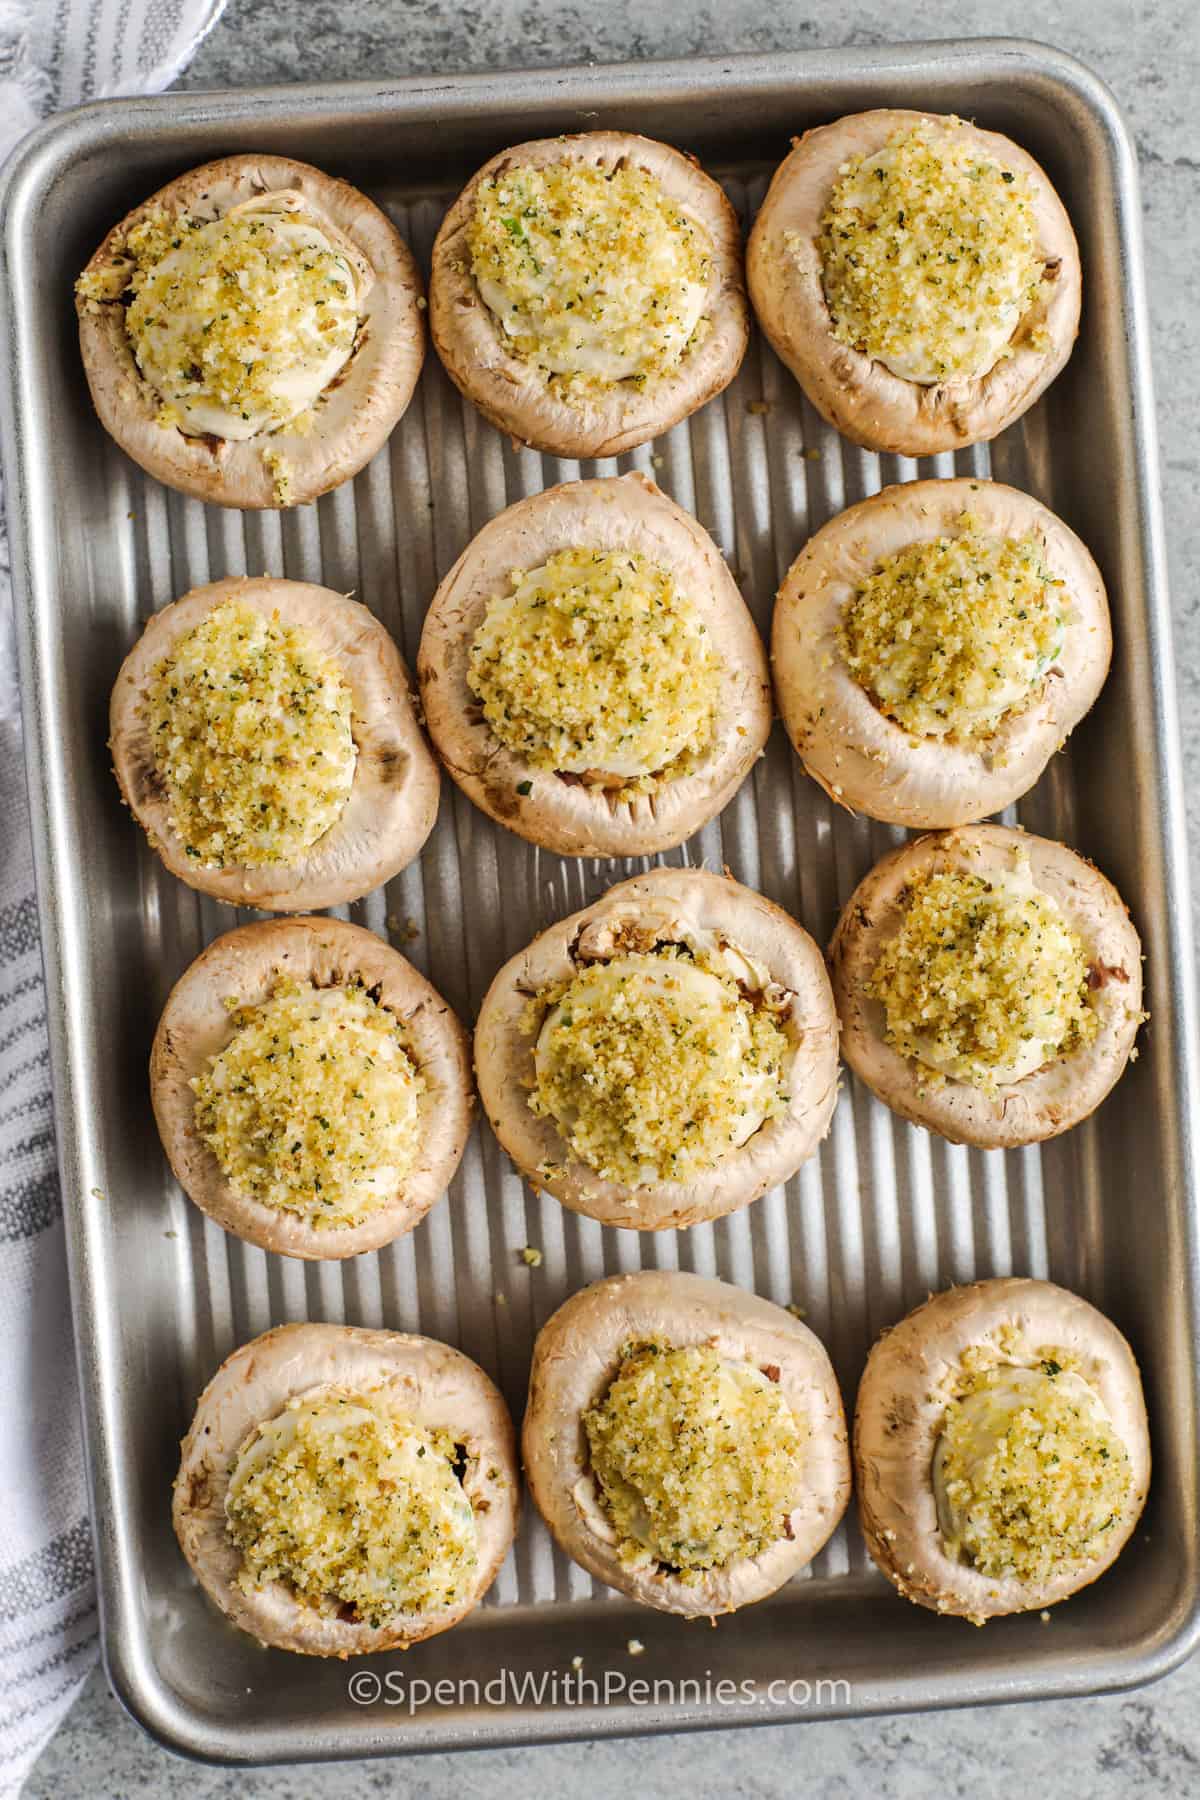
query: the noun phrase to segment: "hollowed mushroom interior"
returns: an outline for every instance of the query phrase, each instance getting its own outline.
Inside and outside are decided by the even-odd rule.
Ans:
[[[1122,1516],[1132,1480],[1130,1457],[1101,1398],[1068,1351],[1047,1346],[1033,1363],[1016,1362],[983,1347],[965,1359],[939,1429],[931,1470],[941,1541],[946,1555],[991,1579],[1043,1584],[1071,1570],[1081,1570],[1106,1552],[1106,1535]]]
[[[538,166],[509,163],[480,182],[467,232],[471,271],[481,297],[498,324],[509,350],[536,370],[560,395],[586,397],[623,383],[641,389],[675,370],[704,332],[714,246],[705,228],[649,171],[623,157],[611,166],[573,158]]]
[[[821,217],[818,244],[823,289],[834,339],[883,364],[901,379],[928,386],[977,380],[1010,354],[1016,341],[1036,341],[1045,283],[1057,273],[1039,248],[1033,187],[1023,171],[1003,167],[959,120],[906,122],[877,151],[852,156],[839,170]]]
[[[402,1410],[382,1391],[354,1392],[322,1386],[291,1399],[279,1413],[257,1425],[234,1458],[225,1503],[226,1528],[242,1559],[236,1581],[247,1595],[281,1582],[299,1604],[325,1616],[380,1629],[400,1616],[433,1615],[465,1602],[473,1592],[478,1570],[477,1522],[463,1483],[468,1454],[450,1430],[429,1428]]]
[[[534,1077],[527,1103],[535,1114],[552,1122],[567,1150],[601,1176],[633,1187],[659,1181],[687,1181],[742,1149],[757,1131],[785,1109],[798,1028],[791,1014],[795,996],[770,979],[769,972],[721,933],[690,927],[660,929],[652,922],[607,919],[586,925],[571,950],[575,974],[529,996],[522,1025],[534,1042]]]
[[[112,263],[80,278],[83,299],[125,301],[125,329],[140,373],[161,401],[159,422],[188,435],[239,441],[302,425],[325,392],[339,381],[356,348],[362,306],[373,279],[370,266],[348,239],[297,190],[284,190],[252,197],[219,213],[151,210],[127,234]]]
[[[922,1084],[932,1089],[948,1080],[963,1082],[989,1095],[1018,1082],[1054,1060],[1072,1055],[1094,1042],[1099,1026],[1093,1003],[1094,975],[1087,947],[1055,899],[1034,884],[1027,858],[1019,853],[1002,867],[976,871],[931,867],[915,877],[903,895],[900,925],[885,943],[866,981],[867,995],[880,1004],[885,1042],[913,1064]]]
[[[298,863],[338,821],[350,797],[358,762],[352,692],[342,667],[307,626],[289,622],[235,597],[218,604],[177,640],[151,675],[143,705],[156,772],[168,795],[170,823],[196,868],[257,867]]]
[[[678,1348],[659,1338],[625,1344],[612,1380],[581,1419],[589,1466],[574,1490],[576,1504],[593,1533],[614,1547],[623,1566],[633,1569],[655,1566],[686,1581],[700,1581],[707,1573],[759,1555],[791,1531],[791,1515],[799,1500],[804,1474],[803,1429],[778,1383],[780,1371],[723,1354],[715,1342]]]
[[[721,675],[720,663],[700,611],[670,571],[636,551],[580,545],[554,551],[537,567],[511,572],[508,590],[490,599],[470,645],[468,685],[491,732],[528,765],[561,778],[607,788],[618,798],[646,792],[691,770],[712,743]]]
[[[1050,570],[1036,532],[1015,539],[984,530],[969,512],[962,513],[953,533],[913,542],[883,558],[846,599],[838,621],[837,644],[845,666],[877,708],[915,738],[970,741],[991,736],[1005,719],[1026,709],[1040,692],[1047,674],[1062,652],[1068,622],[1063,580]]]
[[[316,1230],[351,1229],[394,1200],[421,1151],[421,1102],[426,1086],[400,1020],[380,1001],[379,992],[350,977],[335,985],[316,986],[310,981],[278,976],[264,995],[248,1002],[229,995],[230,1037],[189,1082],[195,1098],[195,1128],[216,1159],[232,1191],[241,1198],[302,1219]]]

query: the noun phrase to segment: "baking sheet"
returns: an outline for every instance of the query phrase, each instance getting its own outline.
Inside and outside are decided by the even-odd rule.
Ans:
[[[1195,1038],[1185,854],[1132,147],[1108,91],[1070,59],[1036,46],[1000,41],[202,95],[95,105],[43,128],[9,168],[5,191],[3,423],[59,1135],[109,1674],[140,1722],[177,1750],[230,1761],[304,1759],[858,1713],[1120,1687],[1164,1673],[1197,1640]],[[885,482],[933,474],[988,473],[1031,491],[1066,517],[1098,556],[1114,606],[1116,663],[1101,702],[1015,817],[1095,858],[1128,899],[1146,946],[1151,1021],[1139,1060],[1094,1120],[1053,1144],[1009,1154],[952,1147],[900,1122],[848,1077],[829,1140],[795,1180],[739,1215],[677,1235],[610,1232],[526,1190],[483,1125],[447,1198],[408,1239],[349,1265],[304,1265],[247,1247],[205,1220],[169,1180],[147,1101],[145,1057],[170,983],[233,915],[168,877],[120,807],[104,749],[108,687],[147,613],[208,578],[264,570],[355,591],[392,629],[411,664],[432,590],[472,533],[506,504],[555,481],[641,467],[701,519],[727,555],[765,635],[775,586],[812,529]],[[875,103],[935,107],[1013,134],[1047,165],[1080,233],[1085,275],[1084,333],[1071,365],[1035,410],[993,445],[919,463],[855,450],[822,423],[758,336],[729,392],[655,443],[615,461],[580,464],[513,449],[457,396],[431,352],[416,398],[388,447],[350,486],[285,516],[226,513],[170,493],[127,463],[92,417],[75,348],[71,280],[114,217],[173,173],[232,149],[288,150],[355,181],[385,205],[424,260],[447,201],[486,154],[527,137],[609,124],[641,129],[698,153],[748,218],[794,131]],[[454,1632],[401,1656],[333,1666],[256,1649],[206,1605],[169,1530],[169,1485],[198,1390],[227,1351],[274,1322],[308,1317],[424,1331],[459,1345],[495,1375],[519,1418],[533,1332],[567,1293],[604,1273],[642,1266],[697,1268],[798,1306],[831,1351],[849,1408],[869,1341],[931,1289],[982,1274],[1047,1275],[1087,1294],[1129,1333],[1146,1374],[1157,1469],[1147,1521],[1111,1575],[1052,1615],[994,1621],[983,1633],[905,1605],[872,1570],[851,1520],[796,1582],[711,1632],[631,1606],[561,1557],[528,1506],[517,1547],[483,1608]],[[494,970],[537,930],[643,864],[567,863],[503,833],[446,782],[438,826],[418,864],[345,915],[391,937],[470,1021]],[[767,755],[726,813],[666,860],[722,866],[793,911],[824,942],[845,896],[897,833],[833,811],[776,728]]]

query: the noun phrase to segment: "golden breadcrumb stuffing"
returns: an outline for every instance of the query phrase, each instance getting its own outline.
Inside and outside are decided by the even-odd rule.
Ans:
[[[398,1019],[360,986],[314,987],[311,982],[281,981],[262,1003],[232,1006],[233,1037],[192,1081],[196,1127],[236,1194],[303,1219],[317,1229],[354,1226],[395,1197],[416,1161],[420,1146],[420,1101],[426,1083],[409,1055]]]
[[[977,378],[1011,352],[1011,339],[1038,298],[1045,264],[1039,250],[1031,186],[1025,175],[994,163],[957,121],[923,121],[896,132],[881,150],[843,163],[820,222],[819,248],[824,291],[836,339],[885,364],[900,377],[925,384]]]
[[[1027,873],[992,877],[941,869],[919,877],[911,887],[900,930],[887,942],[867,982],[867,993],[884,1005],[887,1042],[902,1056],[921,1063],[929,1086],[949,1077],[991,1093],[1092,1042],[1099,1027],[1089,999],[1087,951],[1055,902],[1034,886]]]
[[[84,298],[110,298],[116,280],[131,297],[124,318],[140,373],[168,405],[162,419],[187,432],[243,439],[284,426],[308,409],[351,355],[358,329],[359,277],[348,255],[305,213],[297,195],[265,195],[210,221],[183,214],[150,213],[127,234],[115,277],[80,278]]]
[[[461,1601],[470,1593],[477,1567],[476,1525],[472,1507],[455,1472],[460,1453],[452,1437],[387,1408],[376,1397],[326,1390],[291,1400],[281,1414],[257,1427],[234,1462],[225,1507],[228,1531],[243,1557],[237,1583],[248,1594],[272,1582],[287,1583],[295,1597],[323,1615],[381,1628],[400,1615],[436,1613]]]
[[[963,514],[956,534],[911,544],[883,560],[846,602],[838,626],[838,644],[847,667],[883,712],[918,737],[967,737],[989,734],[1008,715],[1029,705],[1045,672],[1061,651],[1065,627],[1061,580],[1050,573],[1036,537],[1004,538],[980,531],[970,514]]]
[[[620,1560],[632,1568],[655,1561],[691,1577],[764,1552],[785,1534],[785,1520],[799,1500],[803,1475],[802,1428],[778,1385],[749,1363],[726,1360],[708,1345],[674,1349],[659,1341],[626,1345],[620,1368],[600,1401],[583,1414],[591,1464],[602,1506],[618,1535]]]
[[[352,734],[352,697],[338,662],[324,653],[310,632],[233,598],[214,608],[194,629],[184,635],[154,671],[147,690],[146,713],[156,765],[168,791],[171,826],[199,868],[293,864],[337,822],[352,788],[357,754]]]
[[[510,167],[481,183],[467,234],[472,273],[487,305],[499,321],[514,352],[569,388],[605,387],[626,379],[640,385],[675,368],[704,329],[712,247],[704,226],[670,197],[653,175],[627,162],[609,171],[567,158],[546,168]]]
[[[692,958],[672,948],[633,953],[584,966],[568,984],[538,996],[527,1011],[526,1026],[537,1033],[534,1085],[528,1103],[536,1115],[552,1119],[570,1151],[602,1177],[632,1185],[664,1180],[684,1182],[715,1166],[785,1107],[790,1048],[786,1033],[764,995],[747,996],[717,962]]]
[[[968,1377],[947,1409],[935,1457],[934,1476],[943,1539],[947,1552],[990,1578],[1042,1583],[1068,1569],[1081,1567],[1103,1553],[1105,1536],[1120,1516],[1132,1482],[1129,1457],[1099,1397],[1084,1380],[1050,1355],[1036,1368],[1002,1366]]]
[[[669,572],[633,552],[573,548],[557,551],[536,569],[511,572],[512,593],[491,599],[471,646],[468,682],[494,735],[534,767],[568,773],[601,772],[648,785],[666,770],[675,775],[711,742],[721,670],[703,621]]]

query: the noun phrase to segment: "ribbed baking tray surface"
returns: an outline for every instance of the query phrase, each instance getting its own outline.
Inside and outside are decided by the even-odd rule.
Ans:
[[[8,424],[25,626],[24,661],[64,1168],[111,1675],[134,1712],[169,1742],[202,1755],[274,1759],[794,1717],[1116,1686],[1161,1672],[1195,1629],[1194,1256],[1188,1139],[1190,992],[1169,666],[1139,334],[1135,204],[1119,125],[1105,96],[1076,66],[1029,46],[925,47],[906,53],[822,56],[185,99],[79,114],[12,180],[6,239],[14,343]],[[931,475],[996,475],[1060,509],[1098,555],[1114,600],[1117,664],[1101,703],[1014,817],[1093,856],[1121,886],[1147,943],[1152,1024],[1142,1057],[1096,1118],[1052,1145],[1005,1154],[955,1147],[901,1122],[847,1076],[829,1139],[793,1181],[738,1215],[675,1234],[608,1231],[526,1188],[481,1124],[448,1196],[408,1238],[349,1264],[307,1265],[253,1249],[207,1221],[169,1180],[147,1102],[145,1055],[169,985],[234,915],[167,876],[120,807],[103,748],[107,687],[149,612],[203,581],[264,570],[357,593],[391,629],[411,666],[433,588],[474,532],[511,501],[560,481],[641,468],[703,522],[723,550],[766,637],[775,588],[811,531],[884,483]],[[1043,404],[994,445],[920,463],[857,451],[819,420],[758,335],[728,393],[655,443],[614,461],[575,463],[514,449],[459,398],[431,351],[416,398],[387,448],[352,485],[292,514],[237,514],[190,502],[140,474],[90,418],[63,297],[77,268],[120,208],[178,169],[233,148],[286,148],[358,181],[385,206],[423,260],[459,180],[492,148],[569,125],[630,124],[700,152],[748,221],[793,130],[879,99],[967,112],[1015,134],[1049,164],[1084,243],[1087,316],[1078,354]],[[933,1288],[985,1274],[1050,1276],[1110,1309],[1144,1360],[1159,1467],[1147,1528],[1105,1582],[1054,1614],[971,1628],[906,1607],[873,1572],[852,1522],[777,1597],[708,1631],[632,1607],[563,1558],[528,1505],[517,1545],[482,1610],[448,1636],[369,1666],[393,1684],[348,1694],[348,1669],[256,1650],[204,1603],[173,1544],[168,1487],[197,1392],[227,1352],[277,1321],[310,1318],[422,1331],[458,1345],[495,1375],[519,1420],[533,1333],[565,1295],[603,1274],[644,1266],[697,1269],[796,1306],[830,1349],[849,1409],[869,1341]],[[345,915],[391,938],[470,1022],[493,973],[537,931],[645,863],[564,862],[502,831],[445,782],[438,826],[416,865]],[[728,810],[666,861],[723,868],[792,911],[822,943],[859,876],[902,834],[840,812],[804,774],[777,725],[765,756]],[[416,1679],[492,1679],[507,1669],[503,1689],[407,1706]],[[696,1685],[637,1704],[622,1684],[666,1678]],[[602,1695],[562,1686],[577,1655]],[[731,1704],[712,1698],[720,1678],[748,1684]]]

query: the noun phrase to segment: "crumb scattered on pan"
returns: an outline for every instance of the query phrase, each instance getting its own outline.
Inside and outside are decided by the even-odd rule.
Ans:
[[[521,1249],[520,1254],[522,1260],[529,1268],[539,1268],[543,1262],[543,1252],[535,1246],[526,1246]]]
[[[584,1663],[583,1657],[577,1654],[572,1658],[571,1667],[574,1672],[579,1672],[583,1669]]]
[[[800,1320],[806,1318],[807,1309],[803,1306],[796,1302],[792,1302],[787,1306],[786,1311],[794,1317]]]
[[[749,401],[746,409],[749,414],[755,416],[763,416],[770,412],[771,406],[768,401],[762,399]]]
[[[1039,1615],[1041,1623],[1046,1624],[1051,1623],[1051,1613],[1047,1610],[1043,1610]]]
[[[634,1657],[642,1655],[645,1649],[644,1643],[640,1640],[636,1638],[631,1638],[627,1644],[627,1650],[629,1655]]]

